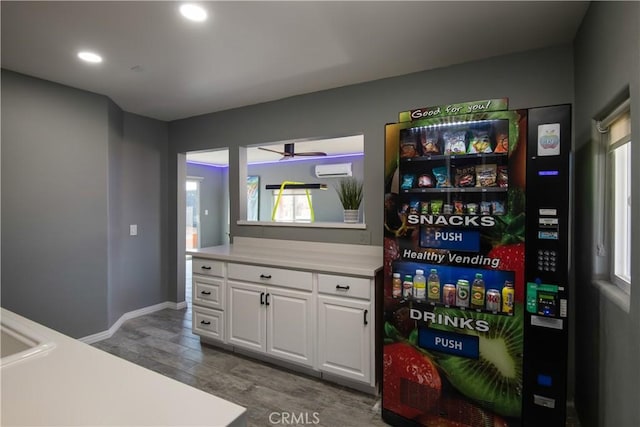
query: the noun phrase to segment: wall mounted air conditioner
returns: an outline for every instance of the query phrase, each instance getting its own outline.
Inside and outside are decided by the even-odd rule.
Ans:
[[[321,178],[348,177],[352,176],[352,163],[342,163],[340,164],[321,164],[315,166],[315,171],[316,177]]]

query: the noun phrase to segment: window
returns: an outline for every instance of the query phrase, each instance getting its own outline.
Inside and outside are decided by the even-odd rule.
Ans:
[[[259,188],[259,214],[257,218],[249,216],[251,203],[243,203],[249,194],[244,185],[239,187],[239,197],[237,225],[287,227],[291,229],[325,228],[330,229],[365,229],[366,225],[363,219],[356,223],[344,223],[343,209],[334,189],[343,175],[339,173],[335,176],[316,171],[316,166],[350,163],[352,176],[363,182],[365,165],[364,150],[364,134],[333,137],[307,137],[276,141],[266,141],[248,146],[238,146],[238,164],[241,180],[246,176],[259,176],[261,184]],[[292,194],[288,191],[282,201],[276,205],[277,193],[273,195],[274,185],[278,187],[284,182],[327,185],[327,191],[320,191],[315,187],[308,189],[313,201],[311,210],[305,193]],[[286,190],[301,190],[289,186]],[[364,217],[363,211],[359,216]]]
[[[601,242],[600,253],[608,256],[608,273],[610,281],[626,292],[630,294],[631,280],[631,138],[630,102],[626,100],[608,116],[597,123],[598,130],[602,135],[602,152],[605,159],[604,174],[603,204],[604,208],[604,235]]]
[[[276,210],[274,220],[277,222],[298,222],[307,223],[311,222],[311,194],[307,195],[307,190],[283,190],[281,197]],[[275,206],[280,190],[273,190],[273,205]]]

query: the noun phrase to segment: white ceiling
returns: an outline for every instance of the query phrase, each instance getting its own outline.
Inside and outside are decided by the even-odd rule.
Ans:
[[[208,11],[210,18],[204,23],[187,22],[178,12],[179,2],[151,1],[90,1],[58,2],[1,1],[1,61],[4,68],[109,96],[125,111],[168,121],[337,87],[500,55],[571,42],[589,2],[480,2],[402,2],[324,1],[272,2],[268,1],[200,2]],[[105,58],[102,64],[90,65],[77,61],[76,52],[81,49],[95,50]]]

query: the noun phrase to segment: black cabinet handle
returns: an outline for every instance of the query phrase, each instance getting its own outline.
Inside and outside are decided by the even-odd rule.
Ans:
[[[203,291],[205,290],[201,291],[201,294],[206,295],[211,295],[211,292],[209,291]]]
[[[266,293],[262,292],[260,294],[260,304],[263,305],[265,304],[264,298]]]
[[[212,267],[210,266],[201,266],[201,269],[207,270],[211,270]]]
[[[368,310],[364,310],[364,325],[368,325],[367,314],[368,316]]]
[[[268,306],[270,305],[269,301],[269,297],[270,295],[268,292],[266,295],[266,305]]]
[[[267,275],[261,274],[260,277],[262,279],[271,279],[272,277],[271,275]]]
[[[338,285],[340,284],[336,285],[336,289],[339,290],[349,290],[350,288],[350,286],[348,285]]]
[[[204,325],[210,325],[211,323],[211,322],[203,320],[200,322],[200,323]]]

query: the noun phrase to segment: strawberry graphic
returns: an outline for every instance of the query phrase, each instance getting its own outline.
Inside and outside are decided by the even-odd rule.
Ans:
[[[525,246],[523,242],[511,244],[495,246],[488,254],[488,257],[501,260],[499,266],[501,270],[514,271],[515,273],[514,287],[515,291],[515,302],[523,302],[524,298],[524,266]]]
[[[499,270],[512,271],[515,273],[514,279],[515,297],[515,302],[523,302],[524,298],[525,279],[524,274],[525,250],[524,240],[525,230],[525,216],[524,212],[525,200],[524,192],[518,188],[513,188],[509,190],[508,201],[510,209],[507,215],[501,216],[496,216],[496,225],[488,236],[490,244],[492,248],[487,255],[490,259],[500,259]]]
[[[427,411],[439,402],[442,385],[440,376],[436,367],[429,357],[408,343],[398,342],[392,344],[388,344],[383,347],[383,363],[384,367],[383,390],[383,404],[385,408],[403,416],[407,418],[413,418]]]

